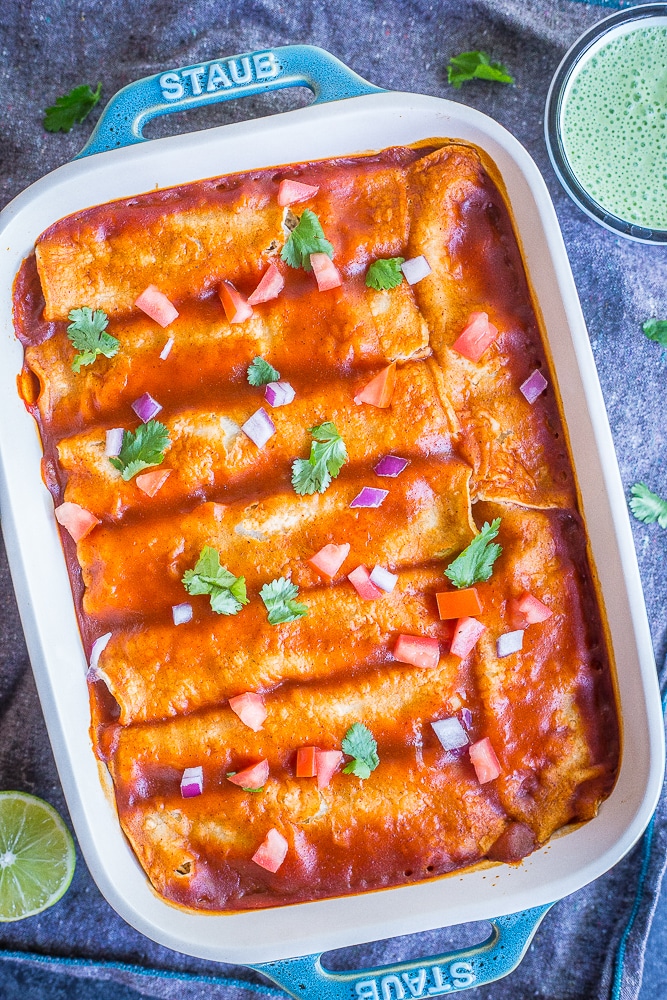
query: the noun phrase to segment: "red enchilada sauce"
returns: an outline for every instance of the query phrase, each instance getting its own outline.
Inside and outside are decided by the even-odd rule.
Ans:
[[[19,388],[40,429],[44,447],[43,476],[57,506],[68,500],[89,509],[102,523],[77,544],[61,532],[86,655],[99,635],[113,634],[90,681],[94,751],[111,769],[122,826],[158,893],[183,906],[215,911],[261,907],[423,880],[484,860],[518,861],[565,824],[592,817],[616,778],[619,736],[610,666],[564,433],[516,239],[502,197],[470,148],[433,145],[203,181],[82,211],[47,229],[16,279],[14,324],[27,356]],[[501,553],[488,580],[476,584],[486,632],[463,660],[450,652],[455,622],[439,620],[435,594],[453,588],[442,572],[484,524],[500,517]],[[139,426],[130,404],[146,391],[158,401],[172,441],[163,464],[171,475],[152,499],[105,465],[105,430]],[[312,274],[281,263],[284,211],[275,207],[278,184],[288,177],[319,188],[316,196],[290,210],[315,212],[332,247],[342,286],[320,293]],[[296,754],[302,745],[335,751],[354,722],[366,724],[377,742],[380,763],[366,779],[338,770],[326,787],[296,775]],[[231,618],[213,614],[206,596],[188,596],[180,581],[206,543],[220,552],[221,563],[247,580],[249,604]],[[292,462],[308,456],[312,425],[333,421],[352,456],[324,493],[298,497],[291,484]],[[67,327],[71,308],[105,309],[120,351],[74,373]],[[228,324],[218,295],[219,281],[228,280],[247,296],[272,262],[284,272],[285,288],[244,323]],[[471,745],[489,739],[500,765],[498,778],[480,783],[467,750],[445,751],[430,723],[454,716],[463,721]],[[375,292],[364,283],[368,267],[377,258],[426,256],[432,273],[416,285]],[[270,626],[258,591],[280,575],[296,583],[309,616]],[[255,356],[264,357],[296,391],[294,403],[273,410],[246,377]],[[496,639],[518,628],[513,603],[528,591],[551,610],[549,619],[525,626],[521,651],[500,658]],[[486,312],[500,334],[475,364],[451,348],[475,310]],[[399,576],[396,591],[369,602],[358,595],[346,577],[357,566],[377,563]],[[438,640],[441,658],[434,670],[397,662],[393,654],[399,633]],[[389,408],[354,403],[354,397],[385,365],[397,361],[397,386]],[[148,284],[156,284],[180,313],[167,330],[131,306]],[[228,700],[248,691],[262,695],[268,718],[256,733],[231,711]],[[237,427],[261,406],[270,412],[277,434],[260,450]],[[330,582],[308,560],[324,545],[350,543],[350,556]],[[287,841],[286,858],[274,874],[252,859],[270,828]],[[269,779],[255,795],[227,779],[261,759],[269,762]],[[375,476],[377,460],[390,452],[411,462],[396,480]],[[531,406],[518,389],[535,369],[545,373],[549,386]],[[183,770],[202,766],[203,794],[184,799],[179,791]],[[390,490],[378,509],[349,507],[364,486]],[[193,621],[174,626],[171,607],[183,601],[193,605]],[[165,360],[159,354],[171,334],[175,343]]]

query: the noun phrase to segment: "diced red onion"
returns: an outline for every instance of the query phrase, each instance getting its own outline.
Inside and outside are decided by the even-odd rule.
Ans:
[[[177,625],[189,622],[192,618],[193,614],[193,609],[191,604],[186,602],[178,605],[172,606],[172,613],[174,625]]]
[[[469,742],[468,736],[457,717],[450,717],[431,723],[432,727],[445,750],[452,750],[466,746]]]
[[[268,403],[273,407],[279,407],[291,403],[295,397],[295,391],[289,382],[280,381],[268,383],[265,388],[265,397]]]
[[[469,708],[462,708],[460,713],[462,722],[465,728],[469,731],[472,726],[473,718],[472,713]]]
[[[431,273],[431,268],[424,256],[421,255],[414,258],[404,261],[401,268],[407,282],[412,285],[420,281]]]
[[[375,488],[363,487],[359,494],[351,502],[350,507],[378,508],[383,502],[390,491]]]
[[[409,460],[392,455],[389,455],[382,458],[378,464],[374,468],[375,473],[379,476],[396,478],[409,464]]]
[[[267,412],[261,407],[242,425],[241,429],[255,444],[258,448],[262,448],[267,442],[276,432],[276,428]]]
[[[170,335],[161,352],[159,356],[161,360],[165,360],[168,356],[172,348],[174,343],[174,339],[173,335]]]
[[[547,386],[548,382],[537,368],[520,387],[520,390],[531,406]]]
[[[497,640],[497,656],[501,658],[521,650],[523,644],[524,630],[517,630],[501,635]]]
[[[180,786],[181,793],[182,797],[193,797],[202,794],[203,788],[203,769],[201,765],[193,768],[186,768],[183,773]]]
[[[113,634],[109,632],[95,640],[91,648],[89,671],[93,674],[97,669],[100,656],[102,652],[106,647]]]
[[[149,393],[145,393],[131,404],[132,408],[142,422],[146,423],[155,417],[163,408]]]
[[[114,428],[106,431],[105,457],[114,457],[119,455],[122,448],[124,429],[122,428]]]
[[[370,574],[370,578],[371,582],[384,591],[388,593],[392,592],[399,577],[391,573],[383,567],[376,565]]]

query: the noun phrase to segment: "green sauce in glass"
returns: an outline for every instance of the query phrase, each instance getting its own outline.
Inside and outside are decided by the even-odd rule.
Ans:
[[[561,107],[561,132],[564,149],[571,168],[583,188],[604,210],[629,222],[646,228],[667,230],[667,24],[655,24],[612,34],[579,68],[575,68]]]

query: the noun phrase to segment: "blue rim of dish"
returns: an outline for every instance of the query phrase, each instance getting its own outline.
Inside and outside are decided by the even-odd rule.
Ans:
[[[667,17],[667,3],[650,3],[625,9],[600,21],[579,38],[566,54],[553,77],[547,98],[545,112],[545,140],[552,165],[562,185],[575,203],[592,219],[611,231],[636,241],[647,243],[667,244],[667,230],[647,228],[623,219],[606,210],[594,200],[581,184],[572,169],[565,153],[560,127],[563,97],[572,74],[586,56],[589,49],[597,40],[619,25],[659,17]]]

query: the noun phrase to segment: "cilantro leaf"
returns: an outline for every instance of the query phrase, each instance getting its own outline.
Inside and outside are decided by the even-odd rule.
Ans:
[[[667,501],[651,491],[644,483],[638,482],[631,487],[632,497],[629,502],[630,509],[637,519],[645,523],[653,523],[657,521],[661,528],[667,529]]]
[[[308,430],[315,439],[311,445],[311,453],[308,460],[298,459],[293,462],[292,471],[292,483],[296,492],[300,495],[312,494],[325,491],[348,459],[346,447],[333,422],[327,421]]]
[[[117,353],[120,345],[118,339],[104,332],[108,324],[108,317],[103,310],[91,310],[88,306],[71,310],[68,315],[70,323],[67,329],[68,338],[79,353],[75,356],[71,366],[75,373],[79,372],[82,365],[91,365],[99,353],[110,359]]]
[[[211,608],[216,614],[236,615],[248,601],[244,577],[236,577],[225,567],[221,566],[219,552],[209,546],[204,546],[194,568],[185,571],[182,582],[187,592],[193,596],[205,594],[210,595]]]
[[[460,88],[462,83],[476,78],[503,83],[514,83],[513,78],[502,64],[490,61],[488,55],[481,51],[470,51],[451,57],[447,68],[448,76],[448,82],[456,88]]]
[[[377,290],[386,290],[399,286],[403,280],[403,274],[401,270],[401,266],[405,259],[401,256],[387,259],[377,259],[370,266],[367,272],[365,282],[367,287]]]
[[[139,472],[147,468],[159,465],[164,461],[164,454],[170,443],[168,431],[164,424],[154,420],[150,420],[145,424],[141,424],[135,432],[124,430],[122,445],[119,455],[109,458],[110,463],[121,473],[124,480],[129,481]]]
[[[275,625],[293,621],[308,614],[307,606],[296,601],[295,599],[298,593],[298,587],[285,577],[281,577],[262,587],[259,594],[268,612],[268,620],[270,624]]]
[[[281,252],[281,257],[290,267],[303,269],[309,273],[312,269],[309,258],[312,253],[324,253],[333,258],[333,245],[326,239],[317,215],[307,208],[302,214],[297,225],[291,232]]]
[[[262,386],[274,381],[280,380],[280,373],[261,357],[255,357],[247,370],[247,379],[251,386]]]
[[[667,320],[650,319],[642,324],[642,329],[647,338],[657,342],[663,346],[667,347]]]
[[[380,762],[377,752],[377,744],[370,730],[362,723],[354,723],[347,732],[342,742],[342,748],[345,753],[354,758],[343,769],[343,773],[353,774],[362,779],[367,779]]]
[[[472,586],[476,583],[488,580],[491,575],[494,563],[503,550],[499,544],[491,544],[493,539],[497,536],[501,522],[501,518],[497,518],[490,524],[486,522],[479,533],[472,541],[446,569],[444,573],[457,588],[464,588]]]
[[[70,92],[57,98],[55,104],[46,109],[43,124],[46,131],[53,132],[69,132],[75,123],[81,123],[95,106],[99,102],[102,85],[100,81],[94,93],[88,84],[75,87]]]

